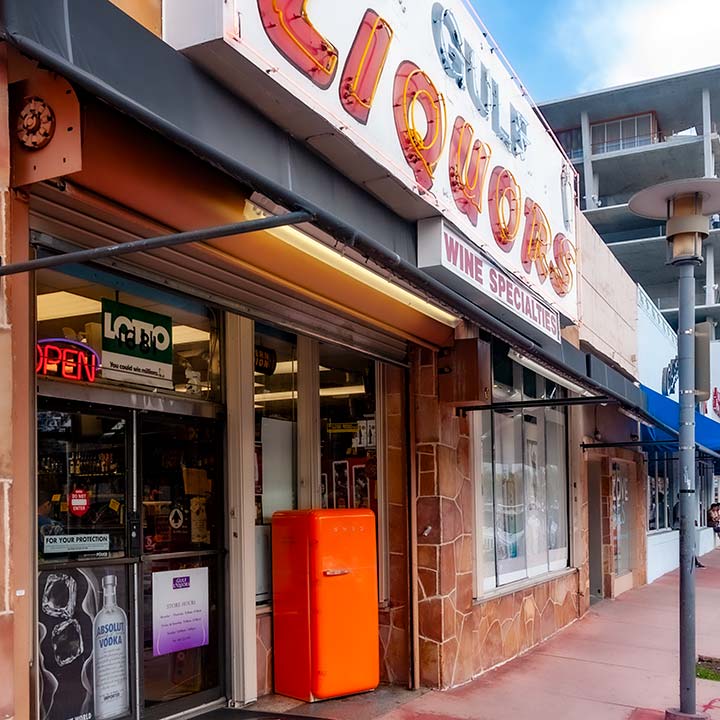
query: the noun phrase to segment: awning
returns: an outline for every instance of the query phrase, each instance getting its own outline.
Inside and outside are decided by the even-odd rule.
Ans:
[[[643,425],[642,432],[644,441],[655,443],[664,442],[675,445],[677,444],[679,432],[679,416],[680,408],[679,403],[672,399],[662,395],[647,387],[641,386],[647,400],[647,414],[653,422],[652,426]],[[720,452],[720,424],[696,411],[695,416],[695,434],[697,447],[702,451]]]

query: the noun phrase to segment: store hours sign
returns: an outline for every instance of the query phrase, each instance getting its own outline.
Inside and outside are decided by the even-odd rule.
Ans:
[[[170,2],[164,19],[166,40],[187,52],[223,82],[272,115],[274,108],[285,108],[275,120],[324,154],[331,162],[407,217],[439,216],[457,228],[462,235],[570,320],[577,319],[574,170],[499,54],[489,43],[485,31],[468,0],[346,0],[208,0],[202,15]]]
[[[102,299],[102,374],[104,378],[114,380],[166,389],[173,389],[172,371],[173,366],[172,321],[170,317],[107,299]]]

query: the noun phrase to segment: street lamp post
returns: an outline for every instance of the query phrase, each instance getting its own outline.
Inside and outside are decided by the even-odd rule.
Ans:
[[[678,352],[680,400],[679,435],[680,496],[679,503],[680,536],[679,643],[680,669],[680,708],[666,710],[666,720],[703,719],[709,716],[696,713],[696,691],[695,556],[696,537],[694,520],[697,506],[695,495],[695,291],[695,266],[703,263],[702,244],[709,234],[709,215],[720,211],[720,180],[712,178],[681,180],[657,185],[639,192],[630,199],[629,206],[631,211],[644,217],[667,220],[666,232],[668,245],[668,263],[678,267],[679,280],[678,297]]]

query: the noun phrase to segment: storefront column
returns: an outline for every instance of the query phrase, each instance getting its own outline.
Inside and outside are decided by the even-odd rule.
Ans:
[[[405,686],[409,680],[409,596],[408,571],[409,567],[407,453],[406,373],[402,368],[381,364],[380,373],[382,380],[379,386],[385,413],[382,424],[386,444],[385,465],[384,469],[387,517],[387,533],[388,565],[386,597],[382,599],[379,616],[380,636],[381,681]],[[385,562],[381,556],[379,563]]]
[[[580,446],[586,439],[583,433],[583,419],[586,408],[576,407],[568,410],[569,428],[568,432],[570,491],[570,513],[572,538],[571,551],[571,565],[578,569],[578,610],[580,617],[590,609],[590,551],[588,466]]]
[[[226,350],[227,452],[229,551],[229,604],[228,613],[230,637],[229,641],[231,666],[229,695],[232,703],[239,706],[256,699],[258,691],[255,590],[256,586],[255,548],[254,441],[254,322],[229,313],[226,317]]]
[[[34,691],[31,682],[35,640],[34,603],[34,560],[37,544],[34,533],[36,510],[30,480],[33,475],[34,446],[32,424],[34,413],[32,371],[31,278],[28,273],[5,280],[5,296],[0,302],[0,365],[3,369],[0,392],[0,588],[0,672],[5,680],[0,696],[0,716],[30,717]],[[6,184],[1,199],[2,216],[0,220],[5,247],[0,252],[4,262],[14,262],[28,259],[28,205],[26,196],[7,190]]]

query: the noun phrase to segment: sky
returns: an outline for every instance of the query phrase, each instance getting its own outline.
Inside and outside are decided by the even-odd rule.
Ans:
[[[536,102],[558,99],[589,91],[720,64],[720,0],[541,0],[469,0]]]

